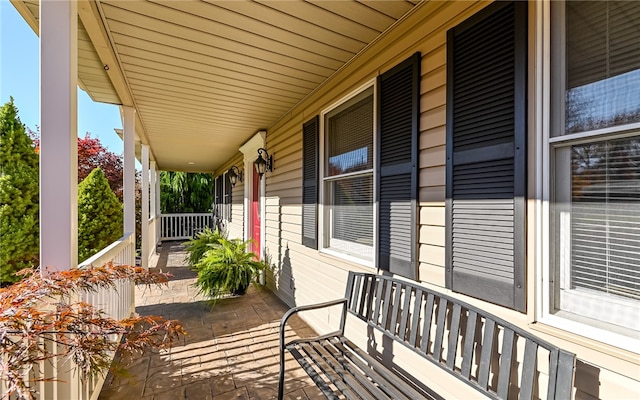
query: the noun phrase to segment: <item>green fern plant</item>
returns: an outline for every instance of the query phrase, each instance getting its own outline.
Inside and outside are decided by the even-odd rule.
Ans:
[[[207,227],[202,231],[196,234],[194,238],[192,238],[184,244],[187,254],[184,261],[192,268],[198,263],[205,253],[205,252],[209,250],[222,239],[226,239],[226,235],[217,229],[213,230]]]
[[[253,278],[266,268],[265,264],[257,259],[255,253],[246,251],[249,243],[238,239],[229,240],[223,237],[208,250],[204,254],[194,267],[198,275],[197,281],[193,284],[200,293],[214,301],[227,293],[240,295],[245,293]]]

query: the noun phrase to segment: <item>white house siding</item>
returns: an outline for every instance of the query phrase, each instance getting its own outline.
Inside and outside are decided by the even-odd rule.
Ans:
[[[428,2],[395,28],[274,125],[267,130],[266,147],[273,156],[275,169],[266,175],[266,250],[274,269],[268,284],[290,306],[320,302],[343,296],[348,270],[373,270],[323,253],[301,245],[302,159],[302,124],[351,92],[417,51],[422,53],[420,96],[419,253],[419,279],[426,285],[445,292],[445,150],[446,128],[446,31],[476,13],[488,3],[478,2]],[[453,295],[475,304],[558,345],[576,353],[579,360],[576,375],[576,398],[599,398],[622,399],[640,397],[640,363],[638,356],[594,342],[589,342],[567,332],[535,328],[532,296],[535,292],[534,275],[529,271],[528,315],[458,294]],[[320,311],[307,314],[306,320],[320,332],[337,325],[339,315],[336,309],[328,312]],[[466,397],[459,385],[445,385],[441,388],[446,399]],[[413,371],[426,381],[433,382],[437,372],[421,363]],[[411,364],[410,357],[398,353],[393,359],[397,362]],[[359,329],[359,342],[366,343],[366,329]],[[534,104],[535,90],[529,90],[529,103]],[[530,15],[535,16],[535,2],[530,3]],[[530,234],[529,245],[536,235]],[[528,262],[529,270],[536,265]],[[529,65],[535,65],[532,56]],[[530,23],[530,33],[535,25]],[[537,133],[530,129],[529,135]]]

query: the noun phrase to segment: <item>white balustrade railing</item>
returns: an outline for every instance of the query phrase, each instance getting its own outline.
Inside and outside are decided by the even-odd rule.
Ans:
[[[57,399],[94,400],[98,398],[106,376],[91,378],[83,376],[75,369],[71,367],[69,360],[63,359],[55,359],[48,361],[44,361],[35,366],[28,372],[31,378],[45,378],[47,381],[38,381],[33,386],[37,393],[36,399]],[[116,282],[115,288],[103,288],[93,293],[84,292],[77,300],[88,303],[101,310],[108,316],[114,319],[119,320],[132,316],[135,308],[135,286],[131,280],[124,279]],[[120,265],[135,265],[135,236],[130,233],[124,236],[78,266],[78,268],[85,268],[103,266],[109,263]],[[63,345],[56,343],[54,336],[49,345],[52,352],[64,352]],[[0,382],[0,399],[6,399],[6,382]],[[113,340],[118,341],[121,339],[114,334]]]
[[[135,310],[135,286],[132,280],[123,279],[116,282],[115,288],[103,288],[91,293],[87,292],[83,293],[82,300],[103,311],[109,317],[118,320],[131,317]],[[134,233],[129,233],[79,265],[79,268],[85,268],[103,266],[109,263],[135,266],[135,237]],[[104,382],[105,376],[101,376],[94,379],[82,378],[75,374],[71,377],[79,386],[79,399],[93,400],[98,398]],[[119,337],[113,339],[120,341]]]
[[[212,213],[182,213],[180,214],[161,214],[161,240],[184,240],[193,237],[194,234],[207,227],[210,227],[212,222]]]

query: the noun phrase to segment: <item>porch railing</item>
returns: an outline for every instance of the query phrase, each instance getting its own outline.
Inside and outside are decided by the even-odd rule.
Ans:
[[[135,286],[132,280],[118,280],[115,288],[104,288],[92,293],[84,292],[82,300],[103,311],[111,318],[118,320],[130,317],[135,312]],[[111,262],[118,265],[135,265],[135,234],[128,233],[92,257],[80,264],[78,268],[86,268],[92,266],[102,266]],[[85,400],[92,400],[97,399],[104,383],[105,376],[101,376],[94,379],[80,379],[77,373],[71,377],[74,385],[78,385],[79,399]],[[48,396],[41,396],[41,398],[48,398]]]
[[[32,378],[47,378],[47,380],[36,383],[34,387],[38,393],[37,399],[59,399],[94,400],[98,398],[104,381],[105,376],[92,379],[82,376],[75,370],[70,368],[69,360],[53,360],[53,362],[43,362],[29,372]],[[116,288],[107,288],[101,289],[94,293],[83,293],[78,300],[86,302],[103,311],[110,317],[118,320],[129,317],[133,314],[135,307],[135,286],[131,280],[121,280],[116,283]],[[87,268],[91,266],[102,266],[110,262],[122,265],[135,265],[135,235],[127,234],[78,266],[78,268]],[[0,382],[0,398],[5,399],[6,388],[4,382]],[[52,340],[52,350],[55,351],[55,346],[60,346]],[[42,374],[43,376],[34,376],[34,374]],[[114,341],[121,338],[114,337]],[[65,351],[61,347],[60,351]]]
[[[161,214],[161,235],[160,239],[163,241],[176,240],[185,240],[191,238],[196,233],[204,228],[212,226],[212,219],[213,217],[211,213],[182,213],[178,214]]]

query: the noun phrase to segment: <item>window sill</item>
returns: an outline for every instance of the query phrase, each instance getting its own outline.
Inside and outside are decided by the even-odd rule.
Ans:
[[[548,318],[529,324],[528,327],[532,330],[540,333],[544,339],[552,341],[560,347],[572,352],[576,353],[577,358],[590,364],[593,364],[629,378],[637,379],[638,375],[638,367],[640,367],[640,357],[636,352],[618,347],[583,336],[563,328],[558,327],[557,318]],[[576,332],[579,329],[577,325],[573,325]],[[553,339],[558,339],[562,341],[561,343]]]

